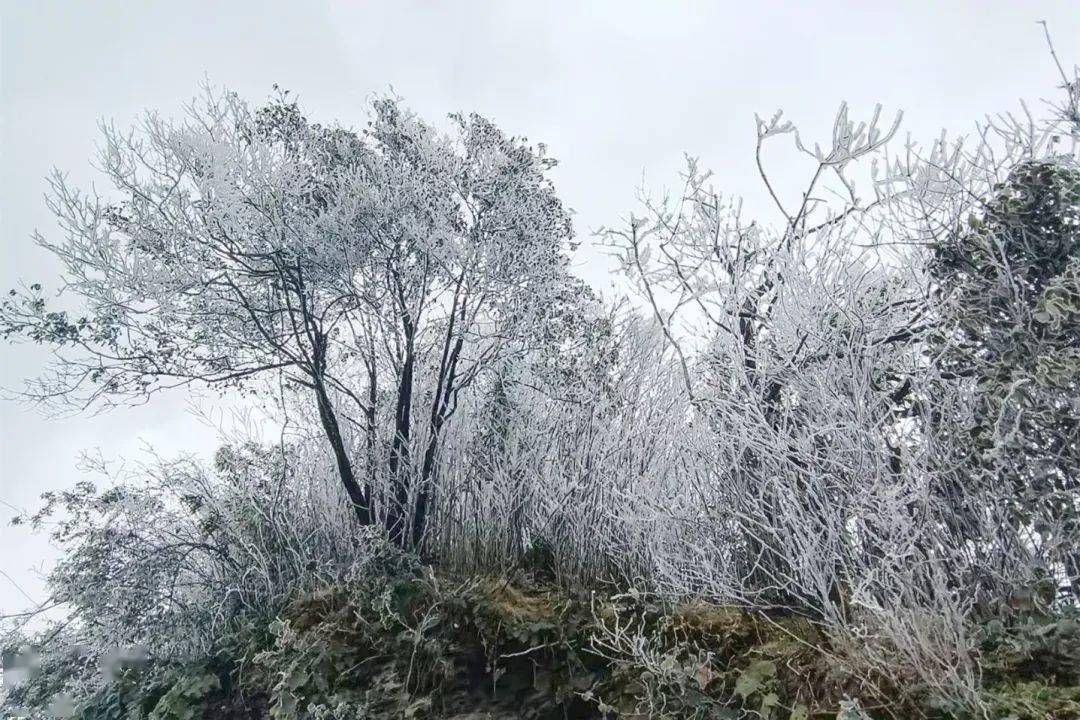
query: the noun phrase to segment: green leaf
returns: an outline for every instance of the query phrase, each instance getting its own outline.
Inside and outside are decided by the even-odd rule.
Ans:
[[[772,711],[779,706],[780,702],[779,696],[775,693],[770,692],[763,697],[760,705],[759,712],[763,717],[768,718],[772,716]]]
[[[757,661],[744,670],[737,680],[735,687],[735,693],[745,699],[760,689],[764,683],[775,675],[776,667],[772,661]]]

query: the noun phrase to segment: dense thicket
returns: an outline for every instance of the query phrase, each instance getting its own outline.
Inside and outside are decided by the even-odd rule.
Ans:
[[[479,117],[453,117],[446,137],[390,99],[374,102],[365,132],[313,125],[284,95],[253,111],[233,95],[209,96],[180,124],[150,116],[138,134],[107,130],[102,165],[117,194],[86,197],[56,177],[53,203],[67,239],[40,242],[66,263],[65,284],[85,306],[79,314],[52,310],[37,285],[2,304],[0,330],[58,348],[56,370],[27,389],[39,401],[111,404],[189,382],[250,390],[284,426],[280,445],[229,444],[208,468],[195,461],[159,462],[100,490],[90,483],[53,496],[29,522],[50,527],[67,552],[49,579],[67,620],[41,634],[41,671],[8,695],[36,711],[69,696],[87,717],[193,717],[199,713],[269,712],[276,717],[440,717],[490,682],[489,702],[526,656],[540,669],[510,694],[526,716],[839,717],[1064,717],[1077,710],[1080,378],[1080,84],[1044,122],[994,121],[970,139],[895,148],[896,122],[854,122],[842,106],[829,141],[811,147],[780,114],[758,121],[757,163],[776,216],[749,220],[691,159],[676,195],[641,194],[639,209],[598,237],[620,257],[633,300],[606,305],[567,272],[571,225],[546,175],[554,161]],[[770,175],[764,152],[786,135],[808,168],[806,187],[789,199]]]

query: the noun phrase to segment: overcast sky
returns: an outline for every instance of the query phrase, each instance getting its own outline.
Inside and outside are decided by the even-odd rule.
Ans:
[[[847,99],[855,113],[869,113],[877,102],[905,112],[904,129],[927,140],[944,128],[966,132],[978,118],[1052,95],[1057,77],[1036,20],[1048,20],[1063,61],[1080,63],[1080,2],[937,1],[917,2],[636,2],[366,2],[114,1],[0,1],[0,289],[25,280],[55,287],[57,266],[28,239],[33,230],[56,232],[42,200],[45,173],[58,166],[83,185],[95,180],[91,159],[100,118],[127,123],[147,107],[174,115],[205,78],[259,102],[276,83],[295,92],[314,119],[360,126],[367,98],[392,88],[422,115],[436,122],[450,111],[479,111],[510,132],[544,142],[561,163],[555,179],[566,204],[575,209],[578,236],[626,216],[643,173],[653,187],[675,182],[686,151],[714,170],[717,188],[747,197],[749,209],[765,210],[753,165],[754,115],[781,108],[815,139],[828,130],[839,102]],[[216,445],[215,432],[186,413],[187,397],[175,393],[143,407],[94,417],[51,419],[16,402],[0,401],[0,613],[23,608],[47,594],[38,574],[55,554],[44,540],[6,525],[15,508],[34,508],[39,492],[71,486],[81,476],[76,466],[80,451],[99,450],[107,457],[139,458],[146,443],[166,454],[191,451],[208,455]],[[40,368],[45,356],[34,347],[0,347],[0,385],[10,388]],[[610,283],[605,256],[586,246],[575,267],[598,287]]]

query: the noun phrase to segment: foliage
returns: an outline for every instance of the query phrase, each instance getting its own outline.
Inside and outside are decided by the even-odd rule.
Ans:
[[[976,404],[972,424],[964,429],[974,448],[969,482],[985,482],[986,476],[1012,484],[1014,500],[1009,507],[1011,521],[1033,528],[1038,542],[1075,580],[1079,566],[1074,547],[1078,520],[1075,502],[1080,466],[1078,410],[1075,399],[1080,389],[1080,359],[1076,350],[1080,342],[1080,170],[1069,157],[1025,162],[1012,169],[964,229],[935,247],[932,270],[943,295],[943,319],[937,340],[946,370],[973,379]]]
[[[51,202],[67,239],[39,242],[60,258],[85,314],[56,310],[35,284],[0,306],[0,333],[57,347],[60,364],[27,390],[34,399],[109,403],[142,399],[170,385],[196,383],[248,391],[281,422],[278,446],[233,441],[207,466],[192,459],[153,463],[111,481],[46,495],[43,511],[20,520],[49,530],[66,553],[48,579],[67,620],[28,637],[11,634],[5,652],[36,671],[3,698],[39,714],[75,699],[83,717],[439,718],[475,711],[525,718],[916,718],[1067,717],[1076,710],[1078,493],[1077,345],[1080,340],[1080,176],[1076,154],[1076,87],[1067,81],[1068,103],[1040,124],[1004,116],[979,129],[975,141],[893,147],[900,121],[859,120],[842,104],[827,142],[811,145],[781,113],[757,122],[756,160],[776,216],[750,220],[691,158],[677,195],[648,194],[622,227],[602,230],[638,300],[605,304],[567,269],[573,229],[551,181],[547,152],[475,115],[451,115],[452,133],[443,135],[391,99],[375,100],[365,131],[316,125],[284,93],[255,111],[231,94],[209,94],[182,123],[149,116],[138,135],[106,129],[102,165],[118,196],[81,195],[57,175]],[[802,192],[790,198],[769,175],[763,153],[784,137],[810,170]]]
[[[143,654],[112,653],[112,674],[97,673],[109,642],[138,639],[138,625],[117,634],[129,616],[78,613],[61,634],[43,636],[41,672],[4,700],[42,710],[66,696],[83,717],[160,719],[193,717],[258,718],[449,717],[477,709],[503,717],[808,718],[859,706],[872,717],[966,717],[964,708],[949,708],[919,685],[898,685],[896,674],[853,668],[829,641],[830,627],[798,616],[775,617],[701,600],[679,602],[639,592],[613,594],[567,590],[520,572],[513,578],[436,573],[388,545],[370,542],[349,566],[323,567],[321,577],[292,576],[280,594],[260,595],[254,585],[229,622],[202,626],[200,617],[172,610],[154,618]],[[1071,615],[1045,609],[1009,612],[983,629],[982,664],[988,673],[983,702],[1021,714],[1033,708],[1069,707],[1070,683],[1076,683],[1076,621]],[[64,524],[65,532],[92,546],[100,536],[79,531],[85,519]],[[71,599],[75,608],[108,607],[100,593]],[[113,545],[116,560],[138,567],[127,546]],[[122,625],[103,633],[99,620]],[[289,502],[287,513],[304,512],[299,503]],[[236,450],[225,455],[236,472]]]
[[[1012,613],[985,621],[981,626],[982,634],[981,644],[982,666],[988,675],[1003,681],[1046,679],[1066,685],[1080,685],[1080,619],[1076,607],[1069,607],[1057,612],[1026,612]]]

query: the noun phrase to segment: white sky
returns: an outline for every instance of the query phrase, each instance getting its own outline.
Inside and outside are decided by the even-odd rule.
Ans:
[[[351,2],[129,1],[61,2],[0,0],[0,291],[25,280],[56,288],[56,264],[28,239],[32,231],[56,232],[42,200],[45,174],[55,165],[85,185],[95,178],[90,164],[99,118],[126,123],[146,107],[174,115],[205,77],[256,102],[268,96],[274,82],[294,91],[312,118],[360,126],[365,98],[392,88],[427,119],[438,122],[448,111],[479,111],[508,131],[544,142],[561,162],[555,177],[564,201],[577,211],[576,227],[581,240],[599,225],[617,223],[633,206],[634,191],[645,171],[653,187],[675,183],[686,151],[715,172],[717,188],[747,197],[747,208],[766,210],[753,166],[754,115],[781,109],[814,139],[822,138],[840,101],[847,99],[856,115],[868,114],[876,103],[905,111],[905,130],[929,140],[943,127],[964,132],[984,114],[1015,109],[1020,98],[1034,102],[1053,95],[1057,78],[1036,20],[1047,19],[1064,62],[1080,62],[1080,2],[943,1],[909,2],[641,2]],[[0,615],[30,604],[15,584],[37,601],[46,596],[38,574],[55,554],[43,538],[6,525],[12,508],[34,508],[40,491],[71,486],[80,476],[74,465],[84,449],[138,460],[144,442],[167,454],[187,450],[208,454],[215,446],[215,433],[185,413],[186,397],[174,393],[143,407],[94,417],[51,419],[15,402],[0,400],[0,600]],[[45,355],[36,348],[0,346],[0,386],[11,388],[41,367]],[[599,287],[610,283],[604,256],[586,247],[576,267]]]

